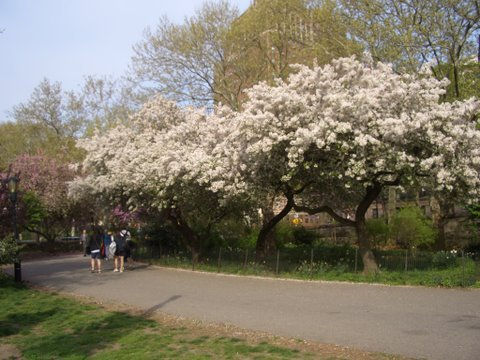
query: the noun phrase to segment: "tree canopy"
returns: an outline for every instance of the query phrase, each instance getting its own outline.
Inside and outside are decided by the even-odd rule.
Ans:
[[[130,127],[120,126],[102,135],[83,141],[82,145],[88,153],[84,168],[91,171],[90,176],[76,184],[93,186],[98,191],[119,192],[136,203],[144,196],[152,199],[152,205],[178,213],[181,208],[201,209],[193,204],[207,203],[206,199],[214,200],[209,214],[214,217],[214,209],[222,209],[233,198],[252,197],[260,200],[264,194],[272,193],[285,196],[286,202],[283,210],[271,221],[273,226],[295,206],[327,212],[338,221],[355,227],[366,271],[376,271],[376,265],[366,231],[365,212],[385,186],[407,184],[418,181],[426,186],[474,199],[479,196],[480,135],[475,121],[480,105],[475,99],[451,103],[439,103],[447,82],[435,79],[427,66],[421,75],[397,74],[391,66],[368,59],[360,61],[352,57],[338,59],[322,67],[296,66],[297,72],[273,85],[261,83],[250,89],[243,111],[235,112],[222,107],[209,116],[192,109],[179,110],[175,105],[161,98],[149,103],[137,114]],[[354,215],[350,218],[340,211],[342,203],[350,204]],[[312,203],[312,199],[320,199],[318,203]]]

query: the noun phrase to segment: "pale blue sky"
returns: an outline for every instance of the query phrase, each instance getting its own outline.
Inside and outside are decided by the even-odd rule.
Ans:
[[[160,16],[166,14],[172,21],[180,22],[201,6],[204,0],[0,0],[0,28],[5,30],[0,36],[0,122],[7,119],[7,111],[11,110],[12,106],[27,100],[35,86],[45,77],[63,84],[65,89],[74,89],[82,82],[84,75],[111,75],[115,77],[121,76],[127,67],[132,53],[132,45],[141,39],[143,30],[148,26],[155,26]],[[245,10],[251,0],[232,0],[241,10]]]

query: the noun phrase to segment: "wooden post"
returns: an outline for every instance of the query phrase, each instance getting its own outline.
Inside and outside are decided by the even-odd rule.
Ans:
[[[246,269],[248,258],[248,249],[249,248],[245,249],[245,254],[243,267],[245,268],[243,269]]]

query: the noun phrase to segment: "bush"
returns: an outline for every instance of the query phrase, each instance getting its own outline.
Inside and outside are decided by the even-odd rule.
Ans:
[[[161,250],[169,253],[184,249],[184,248],[179,240],[180,234],[171,226],[169,224],[157,222],[153,222],[144,226],[138,233],[138,243],[139,247],[147,247],[149,250],[158,254]]]
[[[376,246],[386,243],[388,239],[389,235],[389,228],[384,219],[380,218],[375,219],[368,219],[366,222],[367,232],[372,242]]]
[[[432,266],[435,268],[440,269],[444,269],[448,268],[453,267],[456,265],[456,254],[446,251],[441,251],[434,254],[432,260]]]
[[[281,221],[275,226],[275,230],[274,228],[277,244],[281,247],[286,244],[295,242],[294,233],[294,227],[287,221]]]
[[[247,224],[242,218],[231,218],[224,220],[215,226],[216,237],[220,240],[214,244],[216,248],[220,247],[241,248],[243,249],[248,248],[254,248],[258,234],[258,229],[250,227]]]
[[[10,235],[2,239],[0,239],[0,265],[9,264],[15,262],[18,250],[18,246],[17,246],[14,238]]]
[[[313,231],[305,229],[304,227],[295,227],[293,231],[293,236],[295,240],[295,243],[299,244],[308,245],[312,245],[317,238],[317,236]]]
[[[318,237],[316,233],[301,226],[295,226],[286,221],[282,221],[276,225],[275,230],[275,234],[277,239],[277,243],[280,248],[289,243],[299,245],[312,245]]]
[[[417,207],[407,207],[398,211],[394,216],[390,225],[390,231],[399,246],[406,248],[410,248],[414,246],[419,246],[431,244],[435,241],[436,234],[431,221],[424,216],[421,210]]]

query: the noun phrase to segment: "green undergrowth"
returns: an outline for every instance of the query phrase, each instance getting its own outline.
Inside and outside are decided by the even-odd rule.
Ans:
[[[10,279],[0,278],[0,350],[4,346],[14,347],[21,353],[22,359],[177,359],[298,359],[319,358],[310,353],[274,345],[264,342],[254,344],[238,338],[201,335],[190,329],[164,325],[154,320],[139,316],[133,316],[126,313],[109,311],[97,306],[85,304],[60,296],[34,290],[16,285]]]
[[[384,284],[391,285],[417,285],[435,287],[467,287],[480,288],[480,266],[470,259],[466,259],[464,263],[458,262],[457,266],[448,267],[444,269],[405,270],[393,270],[381,269],[378,273],[370,275],[352,271],[343,266],[323,266],[317,263],[310,264],[305,262],[286,271],[280,268],[277,275],[274,264],[258,263],[252,262],[245,264],[223,262],[220,267],[214,262],[200,262],[193,266],[190,260],[186,258],[165,257],[165,258],[145,260],[152,264],[176,268],[191,269],[210,272],[217,272],[229,274],[262,276],[309,280],[341,281]]]

